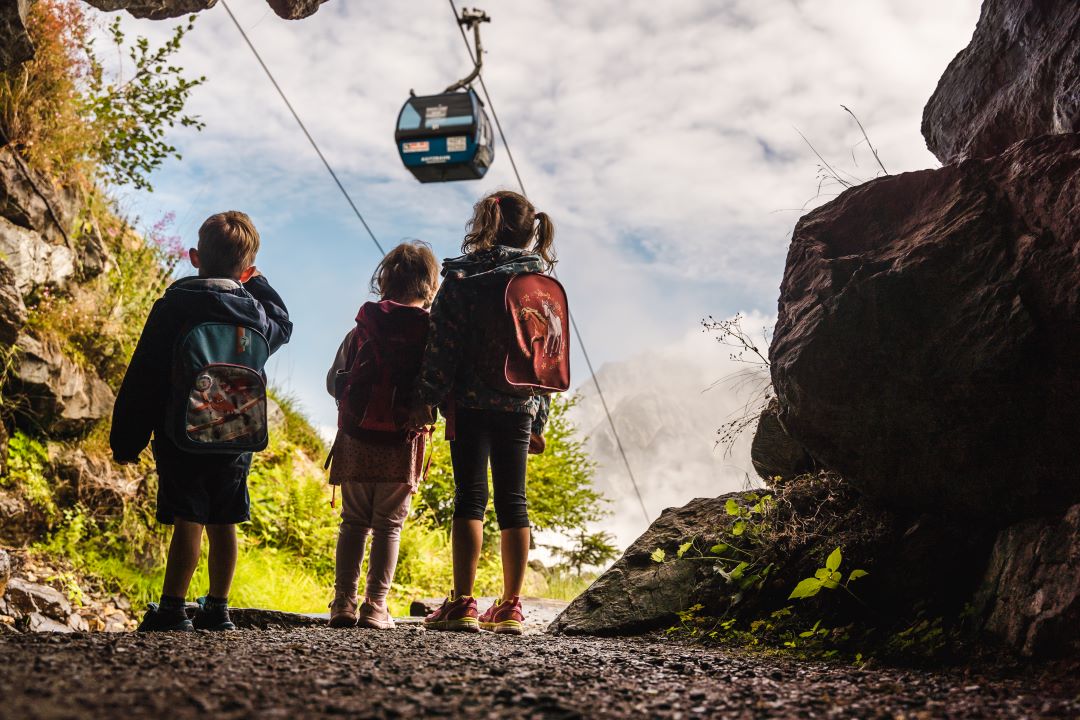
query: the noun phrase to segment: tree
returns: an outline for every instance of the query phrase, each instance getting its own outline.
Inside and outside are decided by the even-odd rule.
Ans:
[[[574,537],[574,544],[569,548],[553,545],[544,545],[557,557],[562,559],[559,565],[572,569],[575,573],[580,576],[584,567],[595,567],[604,566],[619,556],[618,548],[614,544],[615,537],[609,532],[602,532],[589,533],[583,530]]]

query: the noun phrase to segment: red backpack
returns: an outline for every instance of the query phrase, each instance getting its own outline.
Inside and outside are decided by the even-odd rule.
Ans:
[[[346,371],[338,385],[338,426],[341,431],[355,437],[364,436],[369,433],[408,435],[409,398],[420,369],[428,328],[428,312],[420,308],[404,306],[388,300],[377,303],[366,303],[359,311]]]
[[[512,276],[504,291],[505,313],[506,352],[500,372],[496,371],[488,380],[489,384],[508,394],[523,397],[564,392],[570,387],[569,337],[570,333],[568,300],[563,286],[555,278],[539,273],[523,273]]]

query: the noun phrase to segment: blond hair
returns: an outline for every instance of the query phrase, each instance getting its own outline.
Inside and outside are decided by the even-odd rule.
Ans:
[[[435,295],[438,287],[439,264],[429,245],[421,240],[414,240],[401,243],[386,254],[373,273],[370,284],[371,290],[382,298],[405,304],[418,300],[429,306]]]
[[[253,265],[260,245],[259,234],[248,215],[239,211],[228,211],[209,216],[198,230],[198,249],[201,272],[204,276],[234,278]]]

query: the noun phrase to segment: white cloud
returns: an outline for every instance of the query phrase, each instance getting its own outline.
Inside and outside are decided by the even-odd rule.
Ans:
[[[693,382],[675,393],[685,401],[691,388],[724,374],[724,363],[685,339],[703,315],[726,316],[743,307],[772,315],[791,227],[816,189],[816,160],[794,129],[800,129],[823,155],[860,177],[873,177],[876,169],[854,122],[839,107],[843,103],[857,112],[891,173],[937,165],[919,134],[921,111],[949,60],[969,41],[980,0],[728,0],[661,3],[645,0],[552,1],[506,0],[486,6],[494,21],[484,28],[485,76],[531,196],[556,221],[560,271],[591,354],[598,364],[656,352],[697,365]],[[294,340],[272,367],[278,383],[290,386],[322,425],[333,423],[332,405],[324,396],[321,377],[360,300],[375,257],[365,236],[221,8],[202,14],[178,61],[209,81],[193,95],[191,108],[208,123],[205,133],[174,135],[186,158],[158,173],[156,194],[130,198],[133,209],[151,216],[174,209],[189,239],[202,218],[227,204],[251,211],[267,241],[259,262],[280,285],[298,326]],[[260,3],[233,0],[232,7],[375,230],[388,245],[404,237],[428,238],[443,255],[454,253],[472,202],[487,190],[515,185],[503,148],[487,178],[474,184],[419,185],[401,167],[391,138],[397,113],[411,87],[422,93],[437,91],[468,71],[467,57],[444,0],[373,4],[334,0],[304,22],[281,22]],[[706,482],[679,484],[687,493],[729,490],[739,472],[716,469]],[[124,21],[135,32],[163,36],[169,25]],[[625,388],[628,397],[650,390],[647,377]],[[713,399],[717,409],[708,421],[719,425],[727,400]],[[578,382],[585,379],[580,354],[574,358]],[[725,464],[746,472],[747,462],[732,460]]]

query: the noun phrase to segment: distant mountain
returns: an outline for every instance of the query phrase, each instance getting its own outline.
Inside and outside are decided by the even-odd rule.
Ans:
[[[748,458],[752,430],[742,435],[731,449],[717,445],[719,427],[739,415],[767,381],[766,370],[730,360],[731,349],[717,343],[713,336],[697,332],[677,345],[602,366],[596,373],[641,493],[650,523],[664,508],[682,505],[696,497],[710,497],[759,483]],[[594,384],[587,378],[579,386],[580,401],[572,416],[592,457],[599,464],[595,485],[610,501],[611,515],[601,526],[616,535],[620,548],[629,545],[648,525],[618,450]]]

